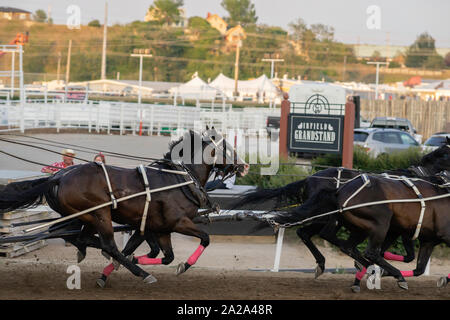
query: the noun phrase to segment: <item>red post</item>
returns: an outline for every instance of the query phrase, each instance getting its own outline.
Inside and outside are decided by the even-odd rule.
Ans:
[[[354,132],[355,110],[355,106],[353,101],[348,100],[345,106],[344,128],[343,139],[342,164],[342,166],[348,169],[353,169],[353,152]]]
[[[279,153],[280,159],[287,160],[288,158],[287,140],[288,138],[288,116],[290,112],[290,104],[289,97],[288,93],[284,93],[283,96],[284,99],[281,104],[280,128],[279,135]]]

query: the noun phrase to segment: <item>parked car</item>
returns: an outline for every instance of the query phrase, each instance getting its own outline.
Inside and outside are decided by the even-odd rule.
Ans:
[[[361,147],[374,158],[384,154],[388,154],[397,151],[405,150],[411,147],[419,147],[419,144],[409,133],[396,129],[365,128],[367,129],[354,129],[354,144]]]
[[[422,135],[417,134],[417,130],[413,126],[411,122],[408,119],[391,117],[376,117],[372,122],[370,126],[372,128],[385,128],[396,129],[401,130],[407,132],[420,144],[422,141]]]
[[[426,140],[422,147],[422,150],[427,152],[431,152],[438,148],[444,144],[446,144],[446,137],[450,138],[450,133],[446,133],[442,132],[441,133],[437,133],[432,135],[429,139]]]

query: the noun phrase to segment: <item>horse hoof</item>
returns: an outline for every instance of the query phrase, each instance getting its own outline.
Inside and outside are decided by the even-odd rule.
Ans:
[[[437,286],[438,288],[442,288],[446,286],[448,282],[447,277],[442,277],[440,278],[439,278],[437,282]]]
[[[77,254],[77,262],[80,263],[85,259],[86,254],[81,252],[82,251],[78,251]]]
[[[403,280],[404,281],[398,281],[397,283],[398,285],[401,289],[408,290],[408,286],[407,282]]]
[[[351,288],[352,292],[355,293],[359,293],[361,289],[360,290],[360,286],[356,285],[352,285]]]
[[[103,279],[100,278],[96,280],[96,283],[98,287],[103,288],[105,287],[106,283]]]
[[[107,260],[110,260],[111,257],[110,256],[108,253],[102,250],[101,253]]]
[[[179,275],[185,272],[186,271],[185,264],[186,263],[181,262],[177,267],[176,274]]]
[[[321,275],[322,275],[324,271],[324,267],[323,267],[320,265],[318,263],[315,269],[315,279],[316,279]]]
[[[116,271],[120,268],[120,264],[117,260],[113,259],[113,263],[112,261],[114,267],[114,271],[115,269]]]
[[[157,282],[157,280],[154,276],[150,275],[149,275],[145,278],[143,279],[144,283],[151,284]]]

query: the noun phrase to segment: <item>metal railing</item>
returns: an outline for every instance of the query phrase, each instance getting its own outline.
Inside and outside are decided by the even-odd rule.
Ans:
[[[95,102],[91,101],[65,102],[58,100],[48,100],[46,104],[41,101],[28,100],[22,105],[14,101],[4,105],[0,105],[0,131],[33,129],[40,128],[54,128],[58,132],[62,129],[85,129],[89,132],[95,132],[106,131],[107,133],[116,132],[120,134],[135,133],[141,130],[143,134],[162,134],[171,132],[178,129],[194,129],[197,122],[209,125],[221,130],[234,129],[266,129],[266,120],[268,115],[279,115],[279,109],[257,108],[246,108],[233,110],[231,107],[225,108],[196,107],[165,105],[129,103],[121,102]]]

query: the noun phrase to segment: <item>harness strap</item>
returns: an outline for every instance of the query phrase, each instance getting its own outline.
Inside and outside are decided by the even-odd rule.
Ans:
[[[117,201],[113,193],[111,183],[105,166],[103,162],[99,162],[101,163],[95,162],[101,166],[104,172],[108,188],[112,204],[113,209],[117,209]]]
[[[341,181],[339,180],[341,180],[341,176],[343,169],[344,168],[340,167],[338,169],[337,181],[336,185],[336,189],[339,189]]]
[[[369,183],[370,185],[370,180],[367,175],[368,174],[362,174],[361,177],[363,181],[364,182],[362,186],[353,193],[344,203],[341,209],[340,208],[340,212],[342,212],[342,209],[346,207],[349,201],[362,191]]]
[[[149,204],[151,200],[151,195],[150,191],[149,184],[145,168],[141,163],[139,166],[139,170],[141,173],[143,178],[145,189],[146,195],[146,199],[144,207],[144,210],[141,223],[140,229],[141,235],[144,235],[145,226],[147,217]]]
[[[413,189],[417,196],[420,200],[421,205],[421,209],[418,223],[414,234],[412,240],[416,240],[418,238],[421,228],[423,220],[426,207],[426,204],[424,200],[422,195],[418,189],[417,186],[415,186],[411,180],[404,176],[402,176],[402,181],[409,187]]]

